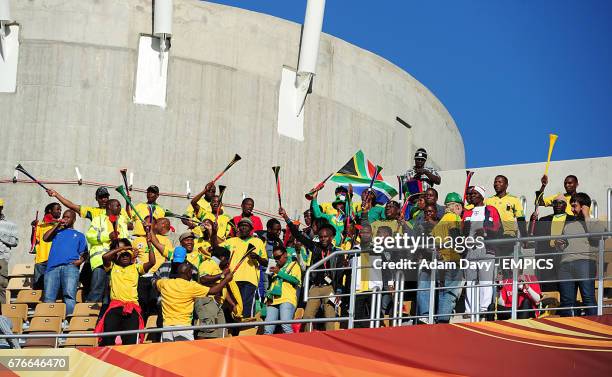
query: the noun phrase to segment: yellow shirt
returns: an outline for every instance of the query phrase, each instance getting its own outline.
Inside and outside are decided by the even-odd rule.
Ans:
[[[36,228],[36,236],[35,240],[36,244],[35,249],[36,254],[35,257],[35,263],[42,263],[47,262],[52,242],[45,242],[43,239],[45,233],[52,228],[53,228],[54,224],[47,224],[41,221]]]
[[[297,307],[297,298],[296,287],[287,281],[283,281],[281,289],[281,296],[275,297],[272,302],[272,305],[279,305],[283,303],[291,303],[295,307]],[[301,269],[299,265],[295,262],[291,262],[287,261],[287,263],[291,263],[288,268],[285,272],[289,275],[295,277],[301,284]],[[273,276],[276,277],[276,274]]]
[[[403,229],[401,225],[398,220],[377,220],[371,224],[372,232],[374,238],[377,234],[379,228],[385,226],[389,227],[391,230],[393,235],[397,234],[401,234],[403,233]],[[409,225],[410,227],[410,223],[406,223]]]
[[[509,194],[507,194],[500,198],[497,196],[492,196],[484,200],[485,205],[489,205],[493,206],[498,210],[504,231],[504,235],[516,236],[518,232],[516,221],[517,218],[525,216],[521,202],[519,198]]]
[[[452,212],[446,212],[442,217],[438,223],[433,227],[431,234],[433,237],[440,238],[443,245],[448,242],[446,237],[450,237],[450,231],[453,229],[461,230],[461,217]],[[460,260],[460,256],[454,249],[450,248],[441,248],[440,252],[443,260],[446,261],[455,261],[455,262]]]
[[[204,213],[208,213],[212,212],[212,209],[210,203],[204,198],[206,197],[203,197],[197,202],[200,208],[200,210],[204,212]],[[189,204],[185,212],[185,215],[190,217],[194,217],[194,210],[193,205]]]
[[[117,264],[113,263],[111,270],[110,283],[110,296],[111,300],[115,300],[138,303],[138,282],[139,276],[145,274],[144,269],[142,264],[132,264],[126,267],[122,267]]]
[[[147,263],[149,260],[149,255],[147,241],[146,237],[140,236],[135,238],[132,242],[132,246],[138,250],[137,261],[143,264]],[[152,245],[150,246],[154,249],[155,259],[155,264],[151,268],[148,273],[151,274],[155,273],[159,268],[166,260],[166,256],[161,253]],[[158,239],[165,247],[165,249],[172,250],[173,246],[171,241],[166,236],[158,235]]]
[[[193,253],[198,252],[202,253],[202,252],[209,257],[211,253],[210,249],[211,247],[211,243],[200,236],[199,238],[194,239],[194,244]]]
[[[566,201],[566,206],[565,211],[568,215],[572,215],[573,217],[573,214],[570,203],[571,195],[565,194],[563,194],[564,197]],[[545,207],[549,207],[552,206],[552,202],[558,195],[562,195],[559,193],[557,194],[546,197],[543,198],[544,204]]]
[[[359,236],[358,235],[355,242],[349,239],[345,239],[340,245],[339,248],[342,250],[347,251],[353,249],[354,245],[359,245],[361,240]]]
[[[554,236],[561,235],[563,232],[567,215],[564,213],[565,214],[557,215],[553,215],[552,221],[551,224],[551,234],[549,235]],[[549,244],[551,247],[555,247],[555,240],[551,240],[550,239]]]
[[[256,247],[255,248],[254,252],[262,258],[267,259],[267,254],[262,239],[251,237],[244,240],[238,237],[232,237],[220,244],[220,246],[227,248],[230,252],[230,269],[234,274],[233,280],[237,282],[242,281],[248,282],[256,286],[258,286],[260,275],[259,265],[252,261],[251,258],[247,257],[243,260],[238,269],[234,272],[234,270],[246,254],[249,243]]]
[[[217,263],[213,260],[209,258],[205,257],[200,261],[199,256],[197,260],[198,264],[191,263],[195,265],[198,270],[198,277],[209,275],[218,275],[222,273],[222,271]],[[224,302],[227,294],[227,288],[224,287],[222,293],[217,301],[220,305]],[[218,279],[215,283],[219,283],[222,279]]]
[[[150,215],[149,209],[149,205],[146,203],[140,203],[135,206],[136,212],[132,211],[132,216],[131,220],[134,224],[133,234],[138,236],[145,235],[145,231],[143,225],[138,218],[136,211],[143,219]],[[153,218],[157,219],[165,217],[165,210],[156,203],[153,207]]]
[[[79,215],[83,218],[87,218],[91,220],[96,217],[102,215],[106,215],[106,208],[93,207],[81,206],[79,208]],[[130,222],[129,218],[125,209],[123,207],[119,216],[119,221],[127,223]]]
[[[179,278],[175,279],[161,279],[156,282],[156,286],[161,294],[162,300],[162,306],[163,322],[164,326],[182,325],[187,326],[191,325],[192,321],[192,316],[194,309],[194,302],[196,298],[206,296],[210,289],[194,281],[189,281]]]
[[[210,255],[208,254],[198,252],[194,250],[186,255],[186,260],[194,266],[197,270],[199,276],[201,273],[201,269],[203,264],[207,261],[211,261]],[[214,261],[213,262],[213,264],[217,264]]]
[[[217,220],[217,224],[218,228],[217,231],[217,235],[221,240],[225,240],[229,235],[231,231],[230,223],[232,220],[230,217],[224,214],[220,214]],[[208,219],[215,223],[215,215],[210,212],[204,212],[203,213],[201,209],[197,214],[197,218],[201,221]],[[203,234],[200,227],[196,227],[195,229],[200,228],[199,234],[196,235],[200,236]]]
[[[329,214],[334,216],[338,214],[338,211],[333,207],[331,202],[325,202],[323,203],[319,203],[322,209],[323,214],[324,213]],[[361,212],[361,203],[359,203],[353,202],[351,206],[353,210],[353,214],[358,213],[356,212]]]

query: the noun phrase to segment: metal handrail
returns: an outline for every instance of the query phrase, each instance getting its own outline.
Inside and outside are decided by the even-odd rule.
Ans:
[[[449,288],[444,286],[436,287],[433,278],[429,288],[404,289],[404,279],[402,273],[398,273],[396,285],[398,288],[391,291],[379,290],[372,292],[356,292],[356,284],[357,258],[352,258],[350,270],[352,271],[351,290],[350,294],[338,294],[334,296],[350,297],[348,316],[328,318],[316,318],[310,319],[267,321],[204,325],[167,327],[146,329],[118,331],[103,333],[66,333],[54,334],[44,333],[0,335],[0,339],[13,338],[85,338],[165,332],[228,328],[254,327],[258,326],[305,323],[348,322],[348,328],[353,328],[355,322],[364,322],[369,321],[378,323],[383,320],[393,321],[394,325],[400,325],[402,319],[421,318],[428,318],[430,323],[433,323],[433,319],[443,315],[434,313],[431,305],[433,301],[431,297],[436,290]],[[497,240],[493,243],[508,243],[512,241],[515,245],[513,259],[518,260],[521,249],[521,241],[543,241],[561,238],[565,239],[576,238],[599,238],[598,255],[599,276],[596,278],[566,279],[550,280],[541,282],[557,282],[595,280],[599,282],[597,305],[553,308],[548,308],[544,310],[571,310],[597,307],[598,315],[602,315],[604,307],[612,307],[608,305],[603,305],[603,282],[612,278],[603,276],[604,237],[612,236],[612,232],[602,232],[571,235],[509,238]],[[375,305],[376,313],[369,318],[363,319],[355,319],[355,300],[357,295],[375,294],[381,296],[386,293],[394,293],[395,297],[394,304],[394,314],[392,318],[378,318],[380,302]],[[426,291],[430,290],[430,309],[428,315],[418,316],[401,316],[404,292]],[[511,310],[479,311],[470,314],[478,316],[485,314],[502,313],[510,312],[512,318],[516,319],[518,312],[540,311],[545,309],[517,309],[516,300],[518,287],[517,276],[517,268],[514,268],[512,285],[513,299]],[[350,250],[348,251],[337,251],[325,257],[311,266],[306,272],[304,284],[305,291],[304,298],[308,300],[308,293],[310,273],[319,272],[315,269],[332,258],[342,255],[356,255],[370,250]],[[472,284],[469,288],[492,287],[508,284],[492,282],[491,284]],[[584,251],[577,254],[595,253],[595,251]],[[569,253],[548,253],[542,255],[565,254]]]
[[[333,318],[323,318],[288,320],[249,322],[187,326],[178,326],[157,328],[117,331],[98,333],[60,333],[56,334],[50,333],[14,334],[8,335],[0,334],[0,339],[19,338],[93,338],[110,336],[131,335],[137,334],[156,333],[179,331],[200,330],[227,328],[256,327],[270,325],[294,324],[307,323],[314,323],[337,322],[348,321],[350,317],[335,317]]]
[[[599,213],[598,208],[598,204],[596,200],[594,199],[593,198],[591,205],[592,212],[591,210],[590,214],[590,217],[596,219],[598,218]]]
[[[608,188],[607,193],[607,228],[608,230],[612,230],[612,188]]]
[[[603,273],[604,240],[606,238],[612,236],[612,232],[606,232],[588,233],[571,235],[541,236],[520,237],[486,240],[484,244],[501,244],[514,243],[512,259],[517,261],[521,258],[532,258],[540,256],[566,255],[573,254],[598,254],[598,268],[600,272],[598,278],[571,279],[560,279],[555,282],[594,280],[599,282],[598,298],[596,307],[600,316],[603,311],[603,282],[610,278],[604,278]],[[532,256],[520,255],[523,242],[546,241],[558,239],[576,239],[578,238],[599,238],[598,251],[570,252],[547,253]],[[399,294],[403,294],[403,292],[430,291],[430,308],[427,316],[416,316],[420,318],[427,317],[432,324],[434,317],[440,316],[433,313],[434,295],[435,290],[448,288],[435,286],[435,270],[431,271],[429,288],[420,288],[405,290],[402,286],[400,290],[387,291],[383,290],[374,292],[355,292],[356,278],[351,280],[351,292],[347,294],[336,294],[332,291],[332,296],[339,297],[349,296],[352,306],[357,295],[394,293],[394,317],[395,319],[403,304],[403,299],[399,300]],[[308,292],[310,285],[310,274],[321,271],[316,269],[331,259],[341,255],[358,254],[365,252],[371,253],[372,250],[352,250],[348,251],[336,251],[323,258],[306,270],[304,284],[304,296],[305,302],[310,298],[326,298],[319,296],[309,297]],[[517,313],[527,310],[517,308],[518,292],[518,267],[513,268],[511,319],[517,319]],[[506,285],[507,283],[494,283],[471,285],[470,288],[491,287]],[[353,311],[349,308],[349,317],[354,320],[349,320],[349,329],[355,321],[364,321],[353,319]],[[357,269],[356,258],[352,258],[352,272],[354,277]],[[489,312],[479,310],[471,314],[478,320],[481,314],[485,314]],[[502,259],[509,258],[509,256],[495,256],[494,259]],[[371,320],[376,321],[377,319],[371,314]],[[397,285],[402,284],[402,280],[397,280]],[[346,271],[348,267],[338,268]],[[571,310],[574,308],[562,308],[561,309]],[[400,324],[394,320],[394,325]],[[435,252],[432,256],[435,261]],[[481,258],[490,260],[493,258]]]

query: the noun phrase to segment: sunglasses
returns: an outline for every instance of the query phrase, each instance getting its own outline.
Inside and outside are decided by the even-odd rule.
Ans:
[[[283,255],[282,254],[280,255],[275,255],[273,256],[274,260],[279,260],[281,259]]]

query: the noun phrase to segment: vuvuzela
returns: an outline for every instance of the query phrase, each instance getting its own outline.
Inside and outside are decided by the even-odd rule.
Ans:
[[[544,175],[547,175],[553,150],[555,143],[558,138],[558,135],[554,134],[549,134],[549,147],[547,161],[546,163]]]

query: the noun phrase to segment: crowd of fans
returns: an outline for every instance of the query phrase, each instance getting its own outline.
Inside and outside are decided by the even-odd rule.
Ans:
[[[543,196],[548,181],[545,175],[537,196],[539,206],[552,206],[554,214],[538,219],[536,212],[527,223],[519,197],[507,193],[508,179],[502,175],[495,177],[492,196],[482,186],[470,186],[463,196],[453,191],[440,203],[435,186],[442,181],[435,169],[426,166],[427,152],[420,148],[415,155],[415,164],[403,177],[403,183],[418,181],[423,192],[405,193],[404,203],[393,200],[379,204],[373,191],[364,190],[358,203],[351,187],[337,187],[332,203],[320,203],[315,192],[310,207],[303,214],[304,228],[281,207],[279,213],[286,225],[273,218],[265,223],[253,213],[254,199],[244,198],[239,216],[228,217],[212,182],[193,198],[184,215],[178,216],[186,228],[175,245],[167,236],[172,229],[168,211],[158,203],[159,188],[153,185],[147,188],[146,201],[132,208],[111,197],[107,188],[99,187],[95,195],[97,206],[92,207],[75,203],[54,190],[46,191],[54,200],[45,207],[43,220],[32,224],[35,256],[34,289],[43,289],[44,302],[54,302],[60,297],[66,304],[67,314],[71,314],[75,306],[77,289],[82,284],[87,302],[98,302],[103,305],[96,332],[141,329],[149,316],[158,315],[158,326],[172,327],[245,321],[257,316],[267,320],[292,320],[297,308],[303,306],[305,318],[346,316],[349,299],[338,295],[349,293],[352,279],[356,279],[357,293],[383,290],[382,311],[390,313],[395,280],[390,271],[371,268],[377,258],[388,261],[398,257],[391,251],[378,254],[370,252],[374,237],[433,235],[440,238],[467,236],[511,239],[521,235],[556,235],[603,231],[589,216],[591,201],[588,195],[577,191],[579,179],[571,174],[564,179],[565,194]],[[468,260],[484,262],[477,267],[464,270],[458,268],[439,271],[435,279],[442,288],[437,291],[436,305],[430,305],[431,270],[423,267],[416,272],[416,316],[426,323],[430,308],[435,308],[435,322],[447,323],[453,314],[491,311],[493,307],[509,308],[512,301],[511,274],[496,271],[494,257],[511,257],[515,243],[482,245],[462,251],[442,245],[419,249],[411,258],[450,261]],[[538,280],[592,278],[596,272],[596,253],[591,253],[597,240],[577,239],[538,242],[535,246],[537,259],[554,252],[555,269],[538,275],[520,274],[518,305],[523,309],[537,308],[543,290],[559,290],[562,308],[576,307],[576,291],[579,287],[583,306],[595,306],[595,288],[593,279],[539,285]],[[9,254],[18,244],[16,226],[1,215],[4,203],[0,198],[0,294],[4,295]],[[302,303],[302,277],[308,267],[336,251],[362,249],[361,255],[332,258],[323,264],[325,270],[312,272],[310,278],[308,302]],[[163,341],[222,337],[222,328],[199,331],[168,331],[162,334]],[[369,326],[371,296],[357,295],[355,309],[356,327]],[[299,326],[265,326],[265,334],[297,331]],[[79,217],[90,224],[85,234],[72,228]],[[349,267],[352,258],[357,258],[358,276],[352,276]],[[135,344],[136,335],[122,337],[122,344]],[[115,345],[115,337],[101,338],[101,345]],[[578,315],[580,310],[566,309],[560,315]],[[322,325],[327,330],[335,328],[332,321]],[[595,315],[595,308],[586,308],[583,313]],[[498,289],[491,285],[496,281],[506,283]],[[534,312],[524,311],[519,317],[533,316]]]

